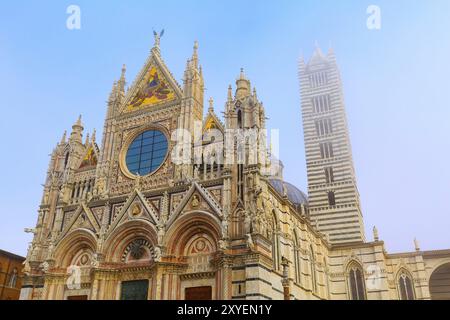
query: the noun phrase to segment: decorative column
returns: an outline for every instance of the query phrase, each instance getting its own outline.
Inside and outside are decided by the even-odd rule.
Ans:
[[[283,274],[282,283],[284,296],[284,300],[290,300],[290,289],[289,270],[289,262],[286,257],[282,257],[282,261],[281,264],[283,268]]]

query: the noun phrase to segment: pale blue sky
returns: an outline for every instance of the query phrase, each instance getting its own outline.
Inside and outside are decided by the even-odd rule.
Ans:
[[[23,228],[35,225],[50,153],[64,131],[69,129],[81,112],[87,131],[102,130],[106,102],[113,81],[119,77],[122,64],[128,65],[128,82],[132,81],[144,62],[153,43],[152,28],[166,30],[161,47],[166,63],[180,82],[187,58],[191,55],[194,39],[200,42],[199,53],[204,72],[208,97],[213,96],[218,110],[222,111],[228,88],[243,66],[265,106],[270,128],[280,128],[281,156],[285,166],[285,178],[305,191],[307,186],[296,63],[301,52],[309,58],[317,40],[325,51],[331,43],[335,50],[342,74],[355,164],[368,239],[372,239],[371,229],[375,224],[389,251],[413,251],[413,239],[416,235],[423,249],[450,248],[450,170],[448,165],[450,152],[450,82],[447,77],[450,72],[450,2],[446,0],[370,0],[200,1],[57,1],[3,1],[0,5],[0,133],[3,138],[0,166],[3,170],[0,197],[0,248],[24,255],[31,236],[23,233]],[[381,7],[383,29],[371,32],[366,26],[366,9],[371,3]],[[66,28],[66,8],[71,4],[79,5],[82,13],[81,30],[71,31]]]

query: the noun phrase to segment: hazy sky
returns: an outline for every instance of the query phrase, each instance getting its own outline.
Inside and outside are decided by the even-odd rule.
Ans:
[[[122,64],[127,63],[129,84],[143,65],[153,43],[152,29],[166,29],[161,45],[163,59],[180,82],[195,39],[200,43],[199,52],[207,90],[205,98],[214,97],[217,111],[223,110],[229,84],[234,82],[242,66],[258,92],[258,96],[265,104],[269,128],[280,128],[280,153],[285,165],[285,179],[305,191],[307,185],[297,72],[298,58],[302,52],[309,59],[317,39],[325,52],[332,45],[336,53],[342,74],[355,165],[368,239],[372,239],[372,227],[376,224],[389,252],[414,250],[413,237],[417,237],[423,250],[450,248],[450,105],[449,101],[450,85],[450,1],[446,0],[377,0],[205,1],[59,1],[2,1],[0,8],[0,91],[1,102],[0,133],[4,138],[0,160],[2,171],[0,199],[0,248],[24,255],[31,236],[23,232],[24,227],[34,227],[50,154],[65,130],[69,130],[79,114],[83,114],[86,131],[102,130],[107,100],[113,81],[119,77]],[[66,29],[66,9],[71,3],[81,7],[81,30]],[[381,7],[382,30],[369,30],[366,25],[368,5]]]

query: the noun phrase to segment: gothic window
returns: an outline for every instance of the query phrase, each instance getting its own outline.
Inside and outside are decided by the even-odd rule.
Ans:
[[[312,290],[315,294],[317,291],[317,284],[316,273],[316,269],[315,254],[312,245],[310,247],[310,266],[311,276]]]
[[[242,121],[243,123],[242,118],[242,114],[241,110],[239,110],[237,115],[238,127],[238,128],[242,128]]]
[[[406,272],[402,272],[399,277],[398,282],[400,300],[413,300],[415,299],[413,283],[412,279]]]
[[[311,87],[316,88],[316,87],[320,87],[326,85],[328,82],[328,77],[326,72],[324,71],[320,71],[322,72],[317,72],[310,75],[309,78]]]
[[[361,267],[355,263],[349,268],[348,277],[348,283],[350,292],[350,296],[351,300],[366,300],[366,296],[364,280],[364,275]]]
[[[126,164],[128,169],[132,174],[144,176],[153,172],[158,169],[163,162],[168,150],[168,142],[166,137],[161,131],[155,130],[149,130],[136,137],[129,147],[126,156]]]
[[[325,173],[326,182],[327,184],[334,183],[334,175],[333,168],[331,167],[327,167],[324,169]]]
[[[333,191],[329,191],[328,194],[328,198],[329,206],[335,206],[336,204],[336,197],[334,192]]]
[[[272,219],[273,230],[272,235],[272,252],[273,266],[275,270],[279,270],[280,269],[280,265],[279,260],[280,260],[279,255],[280,257],[279,246],[278,232],[278,227],[275,210],[272,213],[273,218]]]
[[[315,123],[317,136],[323,136],[331,134],[333,132],[332,129],[332,120],[329,118],[325,118],[327,119],[321,119],[316,121]]]
[[[320,150],[321,158],[324,159],[332,158],[334,156],[332,143],[330,142],[323,142],[325,143],[320,143]]]
[[[66,168],[68,163],[69,157],[69,152],[67,152],[65,158],[64,164],[64,168]]]
[[[10,274],[10,278],[8,286],[12,288],[15,288],[17,283],[17,269],[14,269],[12,273]]]
[[[297,235],[297,232],[294,232],[294,238],[295,242],[294,249],[294,257],[295,275],[295,279],[296,283],[300,283],[301,281],[301,267],[300,248],[300,242]]]
[[[330,109],[330,95],[319,95],[312,98],[313,109],[314,113],[321,113],[328,112]]]

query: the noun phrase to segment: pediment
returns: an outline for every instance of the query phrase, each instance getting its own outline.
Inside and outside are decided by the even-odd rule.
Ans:
[[[159,105],[170,103],[181,99],[181,90],[178,84],[158,54],[152,51],[152,53],[128,92],[122,109],[122,113],[129,113]]]
[[[97,218],[90,208],[83,202],[77,209],[70,220],[67,226],[64,227],[63,231],[58,238],[57,243],[62,239],[69,233],[75,230],[79,229],[83,229],[91,231],[95,234],[99,234],[101,226],[101,222]]]
[[[207,211],[212,212],[220,218],[221,218],[223,214],[222,209],[220,205],[213,196],[208,190],[204,188],[195,181],[193,181],[191,186],[187,192],[184,195],[181,200],[171,213],[169,219],[167,223],[167,228],[180,216],[185,212],[196,211],[194,210],[203,211]]]
[[[135,189],[124,205],[114,219],[110,227],[107,232],[107,236],[115,230],[119,226],[129,221],[140,220],[144,220],[149,221],[152,225],[157,225],[159,220],[158,215],[152,204],[148,203],[148,202],[143,195],[139,190]]]

